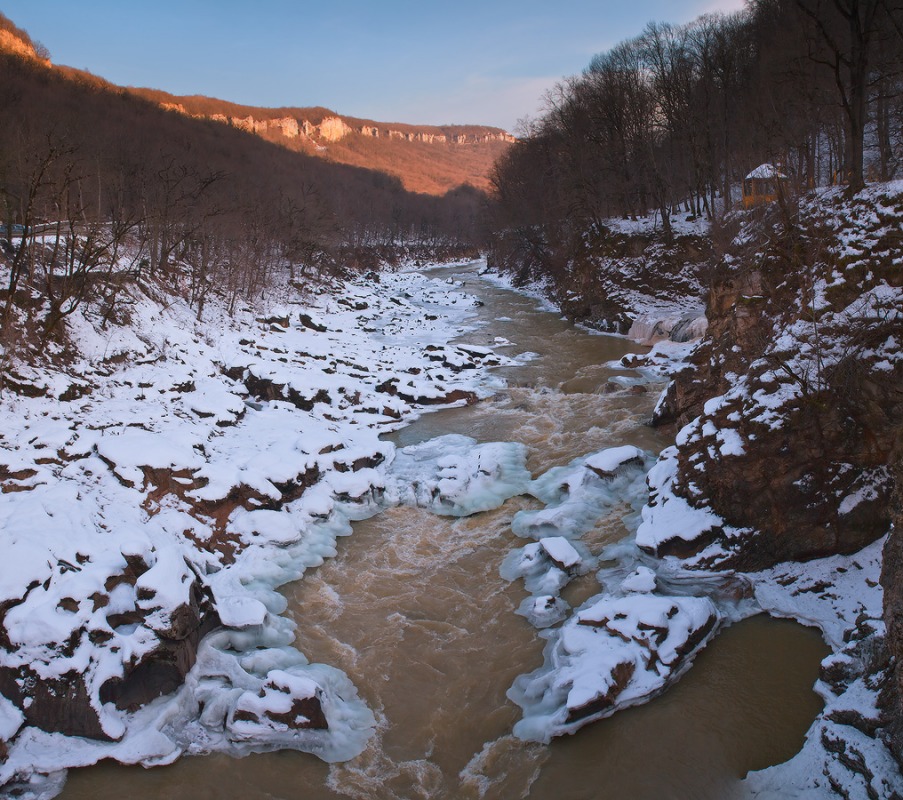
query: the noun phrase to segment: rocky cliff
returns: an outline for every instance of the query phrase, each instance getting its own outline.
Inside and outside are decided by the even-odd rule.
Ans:
[[[439,126],[387,123],[342,115],[325,108],[263,108],[240,105],[219,99],[199,96],[176,96],[153,89],[130,88],[129,91],[174,112],[196,118],[213,120],[254,134],[286,148],[320,156],[341,163],[381,170],[401,179],[408,190],[440,195],[465,183],[483,190],[490,189],[489,175],[495,161],[516,138],[500,128],[476,125],[453,125]]]
[[[734,219],[728,246],[715,265],[708,302],[709,330],[690,365],[677,376],[657,410],[657,422],[694,420],[678,437],[674,492],[696,507],[711,509],[723,522],[691,537],[678,529],[658,543],[656,552],[698,556],[702,564],[757,570],[785,560],[853,552],[887,533],[903,415],[903,287],[899,265],[903,256],[903,186],[872,191],[850,200],[832,191],[793,207],[775,205],[757,214]]]
[[[630,220],[607,219],[580,233],[514,226],[495,232],[490,246],[489,263],[492,269],[510,276],[516,286],[535,285],[571,319],[598,330],[626,334],[643,341],[668,336],[679,341],[698,337],[704,329],[703,309],[706,283],[712,252],[707,223],[693,216],[673,221],[673,235],[666,236],[655,216]]]
[[[244,109],[251,113],[211,111],[200,106],[190,98],[175,99],[160,102],[162,107],[195,117],[215,120],[260,135],[278,134],[288,139],[305,139],[317,143],[335,143],[354,135],[375,139],[385,139],[432,144],[476,145],[494,142],[513,143],[516,137],[500,129],[482,126],[416,126],[372,121],[340,116],[328,110],[323,117],[321,109],[278,109],[289,113],[278,116],[270,116],[275,110],[263,109]]]
[[[830,603],[845,592],[835,587],[848,571],[864,568],[863,548],[884,538],[882,579],[884,614],[868,609],[858,590],[848,597],[855,607],[840,650],[823,663],[821,684],[828,705],[813,743],[825,765],[835,762],[867,785],[876,786],[876,740],[885,742],[903,764],[903,544],[900,540],[903,412],[903,182],[871,188],[851,198],[831,189],[794,204],[778,204],[729,219],[715,237],[727,243],[715,260],[707,306],[708,332],[685,368],[673,380],[656,408],[656,424],[677,422],[684,426],[649,477],[651,496],[638,542],[652,555],[676,560],[682,568],[787,572],[776,583],[790,588],[787,610],[818,596]],[[799,585],[806,569],[788,563],[850,553],[843,567]],[[872,699],[863,704],[852,699],[856,692]],[[878,588],[877,571],[867,586]]]

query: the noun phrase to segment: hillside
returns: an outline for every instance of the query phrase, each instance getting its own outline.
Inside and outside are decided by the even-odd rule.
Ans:
[[[83,70],[53,64],[44,52],[38,52],[28,34],[5,18],[0,30],[0,51],[25,58],[68,79],[112,92],[132,94],[170,111],[196,118],[213,120],[256,135],[291,151],[315,156],[334,163],[370,169],[398,178],[407,191],[441,196],[465,184],[485,192],[490,188],[489,173],[496,160],[515,138],[500,128],[476,125],[431,126],[381,122],[341,115],[324,108],[264,108],[240,105],[219,99],[200,96],[176,96],[153,88],[120,87]]]
[[[337,163],[302,152],[293,152],[235,127],[171,112],[87,73],[49,66],[29,42],[7,26],[0,29],[1,38],[20,43],[18,48],[0,48],[0,100],[4,123],[0,128],[0,223],[26,234],[5,246],[12,270],[3,301],[4,328],[11,324],[10,308],[17,303],[30,303],[22,292],[37,292],[57,308],[42,322],[46,333],[57,326],[62,296],[65,313],[87,293],[119,292],[108,282],[118,247],[128,240],[135,257],[135,273],[165,271],[177,262],[191,265],[198,291],[215,280],[234,286],[237,296],[265,290],[271,266],[293,264],[298,273],[376,266],[412,254],[439,257],[463,246],[473,249],[479,234],[477,222],[484,195],[465,185],[440,197],[407,191],[398,179],[377,170]],[[90,252],[77,253],[64,282],[49,268],[43,275],[45,241],[35,235],[54,225],[54,242],[63,247],[69,233],[89,234]]]
[[[499,128],[473,125],[428,126],[380,122],[341,115],[324,108],[264,108],[245,106],[214,98],[198,96],[176,96],[154,89],[128,87],[128,90],[167,109],[195,117],[210,119],[250,132],[295,151],[313,154],[338,163],[375,169],[400,178],[406,190],[440,195],[464,183],[483,190],[489,190],[489,172],[494,162],[515,138]]]

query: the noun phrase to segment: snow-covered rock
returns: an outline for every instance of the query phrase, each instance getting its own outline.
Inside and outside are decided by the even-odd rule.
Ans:
[[[429,453],[398,453],[378,436],[423,412],[421,406],[490,395],[487,368],[511,361],[486,348],[457,348],[448,341],[468,328],[474,305],[461,290],[412,272],[384,275],[380,281],[353,280],[317,294],[274,289],[271,301],[229,315],[211,294],[205,306],[205,323],[177,297],[156,298],[131,288],[130,326],[101,328],[92,314],[75,313],[67,320],[72,348],[66,364],[10,365],[23,391],[0,395],[0,542],[8,568],[0,571],[0,616],[7,645],[0,647],[0,785],[110,758],[126,763],[167,763],[185,752],[244,752],[285,747],[307,750],[329,760],[348,759],[363,749],[375,722],[345,675],[322,665],[311,665],[293,646],[292,624],[282,616],[286,599],[275,590],[336,553],[336,537],[351,533],[349,522],[402,499],[458,516],[493,507],[529,484],[521,447],[449,440]]]
[[[544,666],[534,672],[518,678],[508,696],[524,710],[524,718],[515,725],[514,734],[527,740],[548,742],[552,737],[573,732],[588,722],[611,714],[618,710],[647,700],[662,690],[688,668],[694,655],[713,633],[721,615],[708,598],[632,594],[625,597],[604,596],[590,600],[550,637],[546,649]]]
[[[647,456],[636,447],[624,446],[609,449],[574,460],[566,466],[551,469],[532,482],[527,491],[547,505],[542,510],[517,512],[512,524],[512,530],[519,536],[539,539],[552,536],[574,539],[591,529],[598,519],[627,498],[634,498],[641,494]]]

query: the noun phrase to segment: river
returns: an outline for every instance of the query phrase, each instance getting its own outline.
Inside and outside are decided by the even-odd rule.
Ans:
[[[716,638],[677,685],[651,703],[619,713],[549,745],[524,744],[509,734],[520,713],[504,694],[517,676],[541,666],[543,642],[534,628],[514,612],[526,594],[521,582],[508,583],[497,574],[503,557],[524,542],[513,535],[509,525],[516,510],[539,506],[528,498],[514,498],[497,510],[462,519],[441,518],[421,509],[395,508],[355,525],[354,535],[340,542],[338,556],[284,590],[297,628],[297,646],[309,659],[337,666],[348,674],[380,722],[365,753],[345,764],[327,765],[306,754],[279,752],[235,760],[224,756],[193,758],[152,770],[104,764],[71,772],[63,798],[171,798],[175,800],[293,798],[528,798],[532,800],[710,798],[741,797],[739,780],[746,772],[784,761],[796,752],[822,703],[812,690],[826,647],[817,633],[794,623],[759,617],[736,624]],[[481,326],[462,337],[468,343],[495,345],[498,337],[515,343],[501,353],[535,352],[537,357],[499,372],[509,386],[482,404],[430,413],[390,437],[401,447],[454,431],[482,441],[519,441],[528,446],[528,467],[535,476],[580,455],[627,443],[657,452],[669,443],[666,434],[645,426],[660,388],[604,390],[610,380],[630,379],[630,373],[603,365],[642,348],[620,337],[592,335],[541,309],[536,301],[479,279],[474,265],[433,270],[436,278],[460,281],[485,304],[477,311]],[[626,535],[618,514],[610,515],[583,539],[593,551]],[[570,584],[563,595],[574,606],[599,590],[590,574]]]

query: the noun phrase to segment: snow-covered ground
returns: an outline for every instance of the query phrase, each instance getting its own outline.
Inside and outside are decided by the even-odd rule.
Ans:
[[[375,720],[345,676],[327,665],[311,665],[293,646],[292,622],[281,616],[286,601],[275,589],[335,553],[336,537],[351,533],[349,521],[398,502],[423,505],[443,514],[463,514],[494,507],[527,485],[523,448],[515,444],[479,445],[463,436],[399,452],[378,436],[413,419],[427,407],[467,403],[489,394],[496,383],[487,369],[509,361],[488,349],[448,345],[471,324],[475,300],[454,287],[409,271],[300,294],[296,290],[232,316],[209,302],[201,324],[192,309],[171,297],[162,303],[137,290],[131,298],[129,325],[104,328],[88,313],[70,319],[70,340],[78,345],[76,357],[55,366],[12,365],[11,373],[20,392],[0,396],[0,534],[6,567],[0,573],[0,604],[6,641],[0,649],[0,673],[6,697],[0,703],[0,784],[57,787],[42,775],[108,758],[146,765],[168,763],[184,752],[245,752],[287,747],[310,751],[327,760],[346,760],[362,750]],[[198,638],[219,621],[223,627],[202,639],[194,659]]]
[[[514,549],[501,568],[506,580],[524,579],[528,595],[519,610],[547,639],[544,666],[518,679],[508,695],[525,710],[516,735],[541,742],[658,695],[690,667],[694,656],[727,624],[762,611],[818,625],[834,651],[823,667],[836,678],[818,683],[826,704],[798,757],[747,779],[754,796],[823,796],[830,786],[864,798],[903,790],[884,746],[848,722],[875,719],[875,687],[860,675],[870,636],[881,633],[880,542],[859,554],[743,575],[691,571],[675,558],[655,559],[645,552],[665,537],[718,524],[669,492],[673,472],[667,450],[654,467],[654,455],[625,446],[588,454],[531,480],[523,445],[446,436],[400,450],[378,437],[433,407],[471,402],[499,386],[489,369],[511,360],[486,348],[449,343],[472,325],[475,300],[455,286],[413,273],[398,273],[302,295],[293,292],[231,316],[209,304],[202,324],[188,307],[135,294],[130,326],[101,329],[89,315],[72,319],[80,354],[63,368],[15,366],[15,382],[30,392],[0,396],[0,536],[8,566],[0,574],[0,610],[7,642],[0,643],[0,706],[0,785],[14,781],[50,796],[60,787],[59,770],[108,758],[147,765],[168,763],[183,754],[297,748],[331,761],[351,758],[362,750],[376,722],[345,675],[328,665],[310,664],[295,647],[283,597],[275,589],[336,553],[336,538],[351,533],[350,522],[402,503],[457,517],[497,507],[512,495],[531,494],[545,507],[516,514],[512,531],[533,542]],[[185,682],[161,683],[152,702],[128,702],[140,666],[168,660],[186,667]],[[689,354],[694,345],[665,342],[624,364],[656,381]],[[609,514],[620,514],[630,536],[594,555],[580,536]],[[73,737],[31,716],[39,700],[50,709],[63,686],[81,713],[64,721]],[[572,611],[560,592],[573,577],[595,571],[602,591]],[[871,784],[844,767],[840,753],[864,761],[874,777]]]

